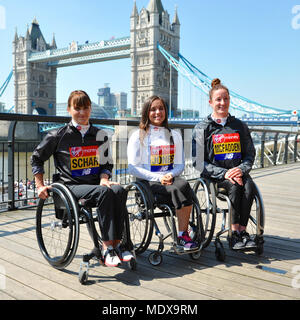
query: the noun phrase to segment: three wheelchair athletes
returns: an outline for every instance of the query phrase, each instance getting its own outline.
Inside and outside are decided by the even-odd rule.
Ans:
[[[176,252],[197,253],[202,249],[206,230],[202,223],[200,205],[188,182],[180,176],[184,169],[184,154],[181,134],[169,128],[166,105],[162,97],[152,96],[146,100],[143,107],[139,129],[132,134],[128,142],[128,172],[137,178],[136,184],[132,184],[125,189],[111,180],[113,164],[110,155],[110,147],[106,133],[89,122],[91,111],[91,100],[85,91],[78,90],[71,93],[68,100],[68,111],[72,119],[69,123],[61,128],[50,131],[36,148],[31,158],[32,171],[34,175],[39,198],[43,200],[47,199],[51,186],[44,186],[44,162],[53,155],[57,172],[55,181],[65,185],[77,200],[84,199],[86,207],[97,207],[97,218],[101,232],[101,256],[106,266],[117,266],[123,261],[134,260],[134,252],[129,244],[123,242],[125,225],[132,225],[135,220],[148,222],[138,243],[133,239],[135,249],[146,250],[152,237],[153,225],[156,227],[153,211],[157,205],[165,212],[166,207],[170,209],[167,214],[163,215],[166,225],[170,228]],[[194,128],[192,144],[193,150],[193,165],[201,172],[201,176],[210,179],[219,186],[225,188],[232,204],[232,231],[231,248],[239,250],[243,248],[253,248],[257,245],[250,237],[246,230],[254,195],[253,182],[249,174],[255,157],[255,149],[247,125],[229,114],[230,97],[228,89],[217,79],[213,79],[209,102],[212,108],[212,114]],[[134,191],[134,201],[140,200],[138,215],[133,215],[127,202],[127,196],[129,191]],[[178,227],[177,231],[174,221],[169,220],[166,216],[177,217]],[[221,143],[229,147],[234,142],[235,148],[217,148]],[[130,237],[130,233],[127,229],[127,242]],[[137,190],[141,193],[138,197]]]

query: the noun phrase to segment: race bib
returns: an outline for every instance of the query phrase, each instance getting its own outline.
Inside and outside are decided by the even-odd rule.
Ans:
[[[72,174],[73,177],[84,176],[92,174],[99,174],[100,171],[98,157],[98,146],[83,146],[81,147],[71,147],[69,148],[70,156],[71,170]]]
[[[215,160],[221,160],[240,159],[241,157],[241,150],[240,137],[239,133],[231,133],[227,134],[220,134],[214,135],[212,136],[214,153]]]
[[[173,169],[174,159],[175,149],[175,145],[167,145],[163,146],[152,146],[150,147],[151,159],[150,163],[151,165],[151,171],[154,172],[161,172],[168,171]]]

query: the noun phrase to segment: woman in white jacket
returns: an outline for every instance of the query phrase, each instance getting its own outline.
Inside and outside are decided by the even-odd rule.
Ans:
[[[169,129],[168,124],[167,111],[165,103],[163,99],[157,96],[152,96],[146,100],[143,106],[141,119],[139,129],[132,134],[129,140],[127,149],[128,157],[128,167],[129,173],[142,180],[147,181],[151,189],[154,194],[160,194],[169,198],[176,209],[176,213],[178,220],[178,245],[183,247],[184,250],[193,250],[198,246],[190,238],[188,232],[189,219],[192,207],[192,191],[188,181],[178,176],[184,171],[184,158],[182,137],[179,132]]]

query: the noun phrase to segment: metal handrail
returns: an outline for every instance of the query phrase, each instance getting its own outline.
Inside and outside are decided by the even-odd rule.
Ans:
[[[17,160],[17,168],[16,166],[15,157],[19,152],[19,146],[16,152],[16,143],[20,144],[25,143],[24,139],[16,139],[15,134],[17,122],[46,123],[59,123],[64,124],[70,121],[70,117],[47,116],[39,115],[15,114],[0,113],[0,121],[9,121],[10,123],[7,141],[2,142],[2,152],[0,151],[0,155],[2,154],[2,171],[1,186],[0,190],[2,194],[2,198],[0,198],[0,207],[2,206],[4,210],[12,210],[27,207],[29,200],[35,199],[36,193],[33,189],[33,195],[29,196],[26,190],[26,196],[21,199],[15,195],[15,175],[19,170],[20,163]],[[268,165],[277,165],[280,163],[286,164],[287,163],[300,161],[299,142],[299,132],[295,132],[284,130],[256,129],[250,127],[251,134],[256,134],[257,144],[257,156],[254,168],[262,168]],[[111,126],[119,126],[138,127],[139,123],[138,119],[133,120],[132,118],[126,119],[90,119],[91,123],[96,125]],[[127,165],[118,164],[115,170],[115,178],[119,179],[121,183],[128,183],[129,179],[126,171]],[[196,123],[188,123],[183,124],[170,122],[170,128],[181,129],[183,135],[185,129],[193,129]],[[184,173],[188,179],[196,178],[196,172],[194,174],[191,159],[186,159],[186,168]],[[7,177],[4,176],[5,169],[4,162],[5,146],[7,146],[8,167],[7,172]],[[31,171],[31,169],[27,170],[28,165],[26,161],[26,175],[25,182],[28,178],[27,171]],[[3,197],[3,191],[7,191],[7,201]],[[50,170],[52,173],[54,169],[49,165],[49,180],[50,178]],[[26,153],[34,151],[26,149]],[[282,155],[282,160],[279,159],[279,155]],[[271,151],[273,154],[266,154]],[[4,183],[7,178],[7,185]],[[116,159],[118,159],[118,153]]]

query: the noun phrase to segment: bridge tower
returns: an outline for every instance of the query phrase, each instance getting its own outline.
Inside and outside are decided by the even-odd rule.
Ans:
[[[31,63],[27,61],[31,53],[36,52],[40,52],[52,49],[56,49],[56,44],[54,36],[51,45],[46,42],[41,31],[38,23],[36,19],[34,19],[31,25],[27,30],[25,37],[19,36],[16,31],[13,43],[13,68],[15,91],[15,109],[16,113],[32,114],[35,110],[38,114],[56,115],[56,83],[57,73],[56,68],[48,67],[47,62],[41,63]]]
[[[170,22],[170,15],[163,7],[161,0],[151,0],[146,8],[142,8],[139,14],[135,1],[132,9],[130,30],[131,46],[130,53],[132,62],[131,66],[132,80],[132,104],[131,109],[133,115],[139,116],[145,99],[152,95],[158,95],[165,99],[169,110],[171,103],[172,115],[176,115],[177,108],[178,84],[178,74],[175,69],[171,69],[167,61],[162,55],[157,48],[158,41],[172,56],[178,59],[180,40],[180,23],[178,17],[177,8],[172,22]]]

